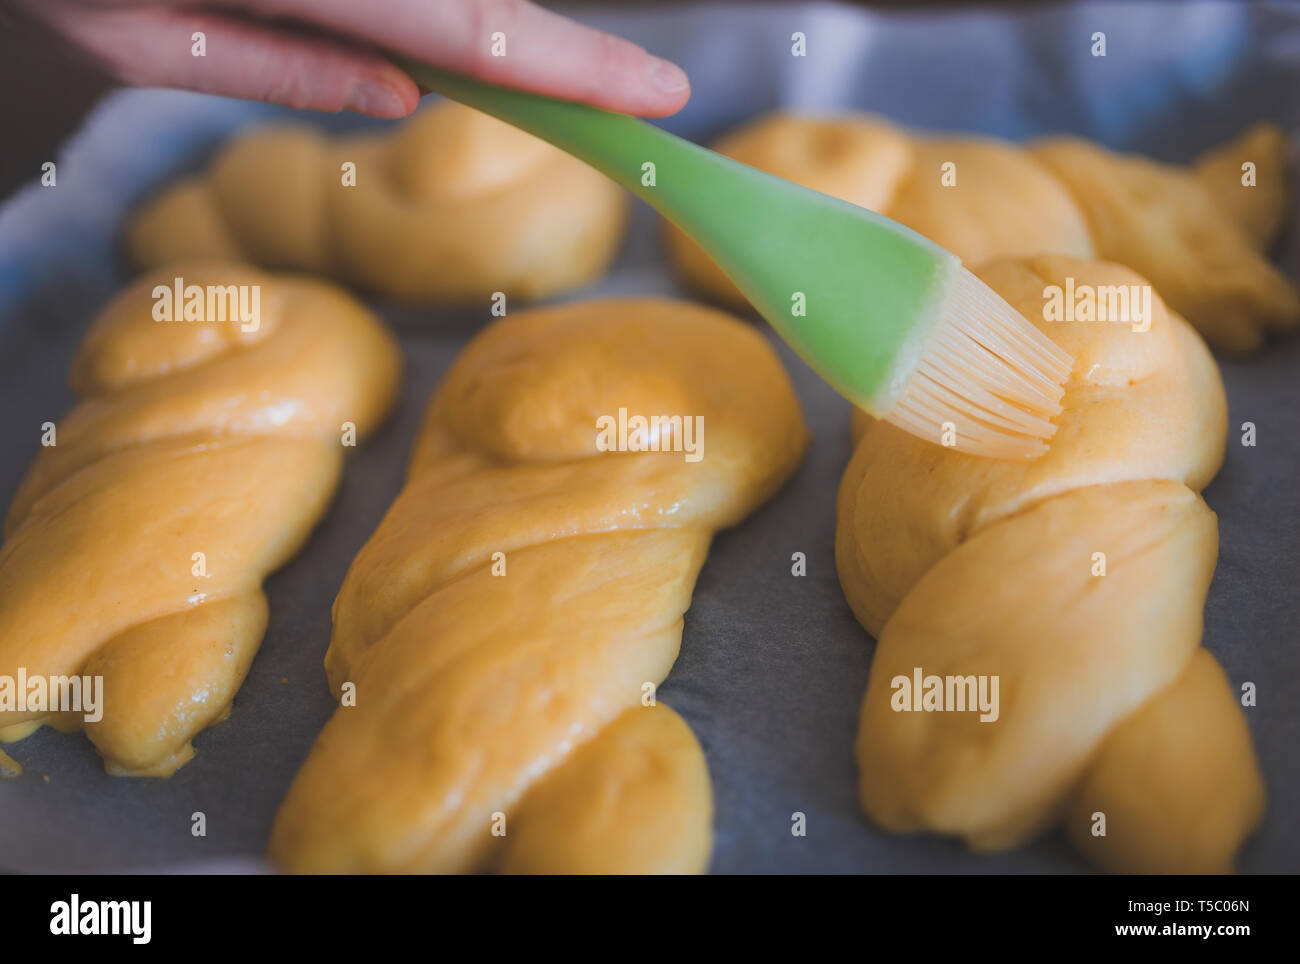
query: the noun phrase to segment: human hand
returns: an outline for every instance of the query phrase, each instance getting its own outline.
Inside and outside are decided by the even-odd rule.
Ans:
[[[218,0],[197,8],[191,0],[0,0],[12,4],[120,81],[132,85],[172,87],[327,111],[348,110],[388,118],[404,116],[415,109],[420,93],[414,82],[381,53],[389,50],[486,81],[643,116],[662,116],[679,110],[689,97],[688,81],[681,69],[627,41],[585,26],[523,0]]]

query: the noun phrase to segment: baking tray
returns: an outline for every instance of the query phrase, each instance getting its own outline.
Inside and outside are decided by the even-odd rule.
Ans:
[[[871,12],[829,5],[713,5],[653,10],[574,10],[586,22],[617,31],[684,65],[693,78],[694,99],[666,128],[701,141],[762,110],[864,108],[922,128],[977,130],[1017,138],[1064,130],[1171,160],[1186,159],[1261,117],[1300,131],[1300,7],[1284,5],[1104,3],[999,10]],[[1088,869],[1057,833],[1009,854],[974,855],[948,839],[891,836],[869,825],[857,806],[853,742],[873,646],[842,598],[833,564],[834,494],[848,455],[847,406],[779,343],[815,436],[810,455],[791,483],[741,527],[718,536],[686,617],[681,656],[660,693],[692,725],[706,752],[716,797],[714,872],[1079,872]],[[7,750],[27,768],[23,778],[0,781],[0,867],[23,871],[256,871],[276,807],[333,705],[320,664],[329,639],[329,606],[351,560],[398,491],[411,440],[430,391],[488,311],[376,307],[401,336],[408,371],[397,415],[352,459],[335,502],[302,552],[266,584],[272,610],[266,638],[227,720],[197,737],[197,757],[168,781],[107,778],[89,741],[44,730]],[[294,112],[177,92],[137,91],[109,96],[59,155],[57,187],[28,186],[0,209],[0,496],[6,505],[36,450],[40,422],[55,419],[72,404],[65,372],[96,308],[127,280],[114,244],[126,207],[162,180],[201,164],[214,145],[237,127]],[[1243,872],[1292,872],[1299,869],[1300,621],[1300,485],[1300,341],[1292,338],[1246,361],[1222,361],[1232,424],[1226,463],[1205,496],[1220,518],[1222,552],[1206,610],[1205,640],[1234,682],[1255,681],[1260,705],[1246,711],[1269,789],[1269,814],[1240,857]],[[684,293],[667,273],[652,213],[638,204],[628,239],[607,278],[569,297]],[[334,130],[374,126],[360,117],[300,117]],[[1243,449],[1235,426],[1256,423],[1259,445]],[[1107,32],[1107,58],[1089,57],[1090,36]],[[807,35],[807,58],[789,55],[794,31]],[[791,576],[791,553],[807,554],[807,576]],[[190,836],[192,813],[207,817],[207,837]],[[807,836],[791,835],[793,813],[806,814]],[[1279,254],[1296,274],[1294,243]]]

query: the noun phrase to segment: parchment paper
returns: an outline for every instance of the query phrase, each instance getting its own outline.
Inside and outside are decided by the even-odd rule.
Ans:
[[[667,128],[702,140],[761,110],[782,106],[813,110],[869,108],[918,127],[978,130],[1018,138],[1061,129],[1167,159],[1185,159],[1263,117],[1300,129],[1300,5],[1102,3],[999,11],[869,12],[826,5],[709,5],[624,11],[576,10],[586,21],[621,33],[684,65],[693,78],[694,99]],[[816,437],[810,456],[791,484],[753,518],[717,539],[687,615],[681,656],[660,695],[693,726],[707,753],[716,799],[715,872],[1076,872],[1087,869],[1058,835],[998,856],[975,856],[949,840],[892,837],[869,826],[857,808],[852,745],[873,646],[842,598],[833,564],[834,494],[847,457],[848,406],[782,347]],[[8,748],[28,772],[0,783],[0,867],[21,871],[257,870],[275,808],[333,706],[320,664],[329,638],[329,606],[349,563],[395,495],[419,416],[434,384],[487,312],[380,308],[404,342],[408,373],[399,413],[352,461],[334,504],[304,551],[269,581],[270,628],[228,720],[197,737],[198,756],[168,781],[107,778],[88,740],[47,730]],[[109,97],[59,156],[57,188],[28,187],[0,210],[0,497],[6,506],[37,447],[40,425],[70,407],[66,368],[95,309],[127,279],[113,246],[123,210],[154,183],[195,166],[234,127],[289,111],[173,92],[133,92]],[[1300,870],[1297,579],[1300,574],[1300,418],[1296,406],[1300,340],[1292,339],[1245,361],[1222,361],[1232,424],[1225,467],[1205,495],[1221,519],[1221,557],[1206,611],[1205,641],[1235,683],[1255,681],[1260,704],[1247,712],[1269,788],[1270,814],[1240,859],[1245,872]],[[609,277],[572,297],[681,292],[666,272],[651,212],[638,207],[632,234]],[[305,117],[331,129],[364,126],[359,117]],[[1236,427],[1248,419],[1258,426],[1258,446],[1242,448]],[[793,31],[807,34],[807,58],[789,55]],[[1107,57],[1088,55],[1094,31],[1107,33]],[[808,576],[791,576],[791,553],[807,553]],[[191,814],[207,817],[207,837],[191,837]],[[807,814],[807,836],[790,834],[795,811]]]

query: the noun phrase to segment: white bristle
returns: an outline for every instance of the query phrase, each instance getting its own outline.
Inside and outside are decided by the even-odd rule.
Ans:
[[[963,266],[944,303],[943,314],[926,344],[918,367],[907,381],[886,420],[915,435],[971,454],[1002,459],[1032,459],[1047,451],[1047,442],[1056,431],[1051,419],[1061,411],[1062,385],[1069,376],[1074,360]],[[945,433],[945,423],[951,423],[956,432]]]

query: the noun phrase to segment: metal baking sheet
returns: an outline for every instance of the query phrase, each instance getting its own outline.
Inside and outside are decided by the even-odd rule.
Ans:
[[[761,110],[782,106],[808,110],[871,109],[918,127],[978,130],[1015,138],[1066,130],[1167,159],[1185,159],[1265,116],[1300,131],[1300,6],[1105,3],[953,12],[872,12],[827,5],[713,5],[618,11],[577,8],[580,18],[630,37],[686,66],[695,87],[690,106],[664,126],[702,140]],[[706,749],[716,800],[714,872],[1079,872],[1088,869],[1057,834],[1009,854],[977,857],[950,840],[891,837],[867,824],[856,803],[853,740],[873,647],[841,596],[833,565],[834,493],[848,456],[847,405],[781,346],[816,438],[809,457],[789,486],[745,524],[717,538],[687,615],[681,655],[660,695],[687,718]],[[27,768],[24,777],[0,781],[0,868],[24,871],[257,871],[275,808],[333,706],[320,663],[329,640],[329,606],[350,561],[395,495],[421,411],[438,378],[488,313],[378,306],[404,343],[408,370],[399,411],[351,462],[335,502],[302,553],[269,580],[270,626],[229,720],[198,736],[196,759],[167,781],[106,777],[88,740],[45,731],[6,749]],[[127,279],[113,244],[123,212],[144,190],[197,164],[234,128],[292,112],[176,92],[136,91],[109,97],[59,155],[57,188],[28,187],[0,209],[0,496],[6,505],[37,448],[39,426],[70,407],[66,368],[95,309]],[[1259,445],[1243,449],[1232,432],[1225,467],[1205,495],[1221,519],[1221,558],[1206,610],[1205,640],[1234,682],[1256,681],[1260,704],[1247,713],[1269,789],[1269,816],[1240,857],[1244,872],[1300,870],[1300,766],[1300,605],[1300,405],[1300,340],[1292,338],[1246,361],[1222,361],[1233,425],[1255,421]],[[570,297],[683,292],[665,270],[653,214],[638,206],[631,234],[608,278]],[[302,117],[335,130],[367,125],[359,117]],[[1108,57],[1089,57],[1090,36],[1107,32]],[[794,31],[807,35],[807,58],[789,55]],[[207,837],[191,837],[191,814],[206,814]],[[790,557],[807,553],[807,577],[791,576]],[[807,816],[807,836],[791,836],[791,815]],[[1295,275],[1295,244],[1283,254]]]

